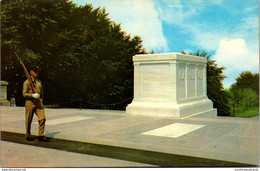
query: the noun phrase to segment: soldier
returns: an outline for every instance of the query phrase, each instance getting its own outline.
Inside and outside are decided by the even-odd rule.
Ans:
[[[39,128],[38,136],[39,134],[39,141],[46,142],[50,141],[44,135],[45,123],[46,121],[44,108],[42,103],[43,97],[43,88],[40,80],[38,78],[37,80],[39,69],[38,67],[33,67],[29,70],[31,79],[37,92],[38,93],[33,93],[32,87],[28,79],[24,82],[23,87],[23,97],[26,98],[25,107],[26,111],[25,112],[25,116],[26,124],[25,122],[26,128],[26,137],[25,137],[27,141],[34,141],[34,138],[32,138],[31,133],[31,124],[33,119],[33,115],[35,112],[38,118]]]

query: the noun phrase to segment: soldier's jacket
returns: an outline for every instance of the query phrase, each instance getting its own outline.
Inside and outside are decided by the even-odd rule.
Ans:
[[[22,93],[24,98],[29,99],[33,99],[32,95],[33,93],[31,85],[29,81],[28,80],[28,79],[24,82],[23,87],[23,91]],[[41,101],[43,98],[43,89],[41,81],[39,79],[35,79],[33,82],[37,92],[40,96]]]

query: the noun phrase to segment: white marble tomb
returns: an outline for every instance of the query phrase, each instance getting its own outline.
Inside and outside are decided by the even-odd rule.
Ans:
[[[126,114],[147,115],[164,116],[181,117],[208,112],[212,113],[212,115],[217,115],[216,109],[213,109],[213,102],[207,98],[207,82],[206,69],[207,59],[203,57],[199,57],[178,53],[163,53],[161,54],[142,54],[133,56],[134,68],[134,98],[131,104],[126,107]]]

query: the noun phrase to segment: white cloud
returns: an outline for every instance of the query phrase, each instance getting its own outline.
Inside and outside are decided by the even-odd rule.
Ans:
[[[257,6],[251,6],[253,7],[248,7],[244,9],[244,12],[247,13],[251,12],[257,9],[259,7]]]
[[[95,8],[99,7],[103,8],[104,6],[109,14],[108,17],[112,20],[116,22],[117,24],[121,23],[122,30],[126,31],[127,34],[136,35],[140,36],[143,41],[143,46],[149,51],[153,50],[156,51],[168,51],[168,47],[166,38],[164,37],[162,27],[162,23],[158,16],[158,12],[155,10],[154,3],[150,0],[141,0],[143,1],[135,0],[121,0],[123,1],[115,0],[110,0],[108,1],[104,0],[102,1],[88,0],[87,3],[92,4]]]
[[[219,44],[220,39],[226,34],[225,28],[216,29],[215,25],[210,25],[204,21],[198,22],[196,19],[194,23],[190,18],[191,18],[202,13],[200,12],[205,10],[205,8],[210,8],[211,5],[220,5],[224,0],[211,0],[207,1],[201,0],[191,0],[187,1],[181,0],[163,0],[159,1],[155,1],[159,15],[162,21],[166,22],[167,24],[172,25],[172,24],[176,25],[180,28],[182,28],[184,34],[189,34],[191,38],[184,40],[191,44],[201,48],[207,51],[215,51]]]
[[[196,14],[196,8],[190,3],[186,4],[188,5],[183,5],[183,1],[179,0],[172,1],[170,0],[162,0],[163,1],[158,1],[154,2],[157,3],[157,9],[159,13],[160,19],[165,22],[169,24],[175,24],[180,25],[184,23],[186,18],[188,18],[191,16]],[[199,4],[198,2],[197,5]]]
[[[205,8],[210,8],[210,5],[221,5],[223,1],[224,0],[207,0],[209,1],[201,0],[187,0],[189,1],[183,0],[159,0],[161,1],[154,0],[155,3],[158,9],[160,17],[163,21],[169,24],[176,24],[181,26],[181,25],[185,24],[186,20],[187,19],[201,13],[204,9]]]
[[[191,18],[197,15],[200,15],[203,10],[210,8],[213,6],[218,6],[225,7],[224,0],[210,0],[206,1],[202,0],[191,0],[187,1],[181,0],[162,0],[159,2],[155,0],[158,9],[159,17],[165,22],[169,24],[173,24],[183,29],[183,33],[190,35],[190,39],[186,40],[191,44],[207,51],[214,51],[218,48],[220,40],[225,37],[231,38],[235,38],[240,37],[250,42],[254,41],[248,46],[258,46],[258,40],[259,16],[248,16],[241,20],[241,22],[231,26],[225,22],[221,23],[217,23],[212,25],[208,24],[203,18],[199,23],[195,18],[194,22]],[[252,7],[248,8],[245,8],[244,11],[248,12],[253,10],[258,7]]]
[[[190,38],[191,39],[187,40],[191,44],[207,51],[214,51],[218,48],[220,40],[224,37],[222,36],[228,35],[226,31],[221,29],[217,30],[214,28],[209,27],[211,26],[207,26],[207,28],[201,24],[193,24],[191,25],[183,25],[183,29],[187,32],[190,33]]]
[[[242,22],[234,28],[234,32],[229,35],[232,37],[240,37],[244,39],[249,40],[248,42],[252,42],[250,44],[251,48],[253,46],[258,48],[259,32],[259,17],[257,16],[249,16],[251,17],[247,17],[243,19],[242,18]]]
[[[254,72],[258,72],[259,62],[259,57],[258,50],[256,51],[251,49],[251,48],[245,40],[241,38],[232,39],[226,38],[221,39],[221,40],[214,56],[214,59],[219,66],[223,66],[227,68],[224,71],[224,75],[227,75],[228,77],[233,76],[233,79],[229,79],[228,81],[224,81],[224,87],[229,87],[235,80],[233,75],[237,76],[243,71],[248,70]]]
[[[259,73],[259,32],[258,34],[259,27],[258,22],[258,17],[251,16],[243,19],[241,24],[237,25],[230,34],[226,33],[222,35],[223,37],[219,40],[219,45],[214,56],[214,61],[221,66],[225,66],[227,70],[224,70],[224,74],[229,78],[223,81],[225,87],[228,87],[237,80],[234,78],[239,76],[242,71],[248,70],[254,73]]]

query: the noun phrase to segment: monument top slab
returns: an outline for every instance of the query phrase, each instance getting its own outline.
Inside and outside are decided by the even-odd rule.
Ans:
[[[201,57],[190,55],[174,52],[170,53],[166,53],[154,54],[140,54],[133,56],[133,60],[134,62],[151,61],[156,61],[161,60],[159,61],[166,60],[170,60],[183,61],[196,62],[203,63],[207,63],[207,59],[205,57]]]

